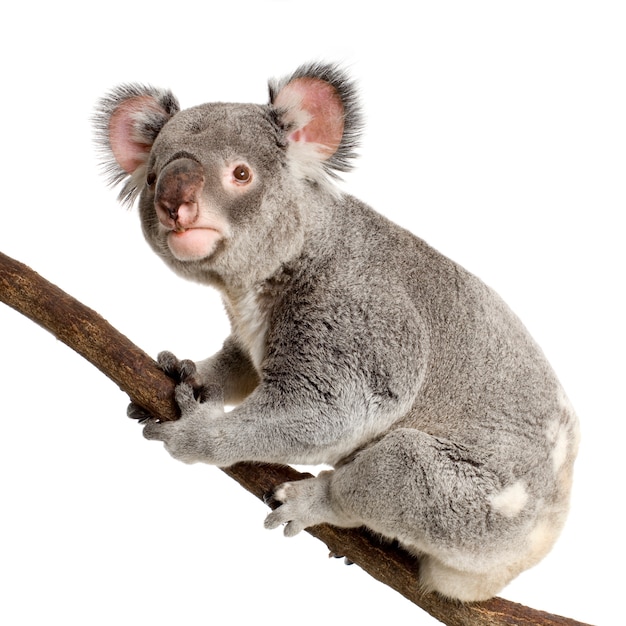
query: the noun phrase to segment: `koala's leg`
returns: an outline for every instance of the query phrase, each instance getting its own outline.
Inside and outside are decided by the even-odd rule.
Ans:
[[[278,489],[275,497],[284,503],[267,517],[266,525],[269,529],[285,523],[285,534],[291,535],[308,526],[324,522],[344,527],[365,526],[391,539],[395,539],[421,557],[420,579],[425,588],[465,601],[481,600],[496,595],[514,576],[544,555],[533,554],[532,530],[538,528],[536,503],[520,482],[508,487],[492,472],[485,468],[483,461],[464,448],[414,429],[399,429],[392,432],[345,464],[316,478],[287,484]],[[542,541],[554,539],[559,529],[546,521],[541,528]]]

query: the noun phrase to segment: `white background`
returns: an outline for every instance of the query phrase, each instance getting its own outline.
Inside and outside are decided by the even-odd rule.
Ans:
[[[357,170],[346,177],[345,188],[434,245],[495,287],[525,322],[550,359],[581,417],[583,440],[576,471],[571,517],[559,543],[545,561],[513,582],[502,595],[514,601],[595,624],[616,624],[623,618],[624,380],[624,226],[626,154],[626,21],[619,2],[378,2],[178,2],[8,3],[1,10],[0,250],[21,260],[97,311],[149,353],[168,348],[185,357],[205,358],[219,347],[228,330],[217,294],[174,277],[141,240],[136,213],[121,208],[99,174],[89,121],[96,99],[118,82],[137,81],[173,88],[184,107],[213,100],[266,102],[266,78],[287,74],[306,60],[341,61],[360,82],[367,126]],[[256,624],[435,623],[415,606],[355,568],[327,558],[325,546],[305,534],[290,540],[262,528],[266,507],[213,467],[176,464],[158,444],[143,441],[139,427],[125,418],[126,398],[111,382],[54,338],[4,305],[0,305],[0,618],[2,624]]]

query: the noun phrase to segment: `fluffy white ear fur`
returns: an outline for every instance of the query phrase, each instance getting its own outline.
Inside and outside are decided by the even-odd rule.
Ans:
[[[282,88],[275,98],[274,106],[282,112],[281,118],[287,130],[288,152],[292,170],[299,178],[305,178],[328,184],[327,169],[322,165],[337,152],[342,140],[344,128],[344,108],[340,95],[330,83],[315,78],[305,77],[294,79]]]
[[[143,186],[147,159],[154,141],[163,126],[180,108],[175,98],[169,91],[137,84],[128,84],[117,87],[100,101],[95,119],[96,137],[103,157],[102,163],[110,184],[125,183],[118,197],[122,202],[131,205]]]
[[[146,137],[146,133],[141,131],[149,122],[150,114],[159,114],[158,105],[151,96],[135,96],[122,102],[111,115],[109,122],[109,140],[112,153],[120,167],[129,174],[133,174],[138,168],[144,165],[150,151],[152,143],[152,138]]]

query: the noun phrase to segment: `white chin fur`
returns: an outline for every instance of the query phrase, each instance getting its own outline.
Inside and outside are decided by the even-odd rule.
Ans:
[[[168,234],[167,241],[170,250],[176,259],[182,261],[191,261],[201,259],[211,255],[222,236],[218,231],[207,228],[196,228],[180,232],[173,231]]]

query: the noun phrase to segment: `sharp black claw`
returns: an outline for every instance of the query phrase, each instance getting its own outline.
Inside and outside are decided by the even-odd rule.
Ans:
[[[152,417],[150,413],[137,404],[131,403],[127,409],[127,416],[141,424],[151,419]]]
[[[178,363],[178,372],[177,372],[180,382],[187,381],[194,378],[197,372],[195,364],[192,360],[184,359]]]
[[[276,500],[274,495],[275,491],[273,488],[271,491],[264,494],[263,497],[263,502],[268,506],[273,509],[278,508],[282,504],[280,501]]]
[[[330,552],[329,554],[329,558],[342,559],[344,560],[344,564],[347,565],[352,565],[355,563],[349,559],[341,554]]]

